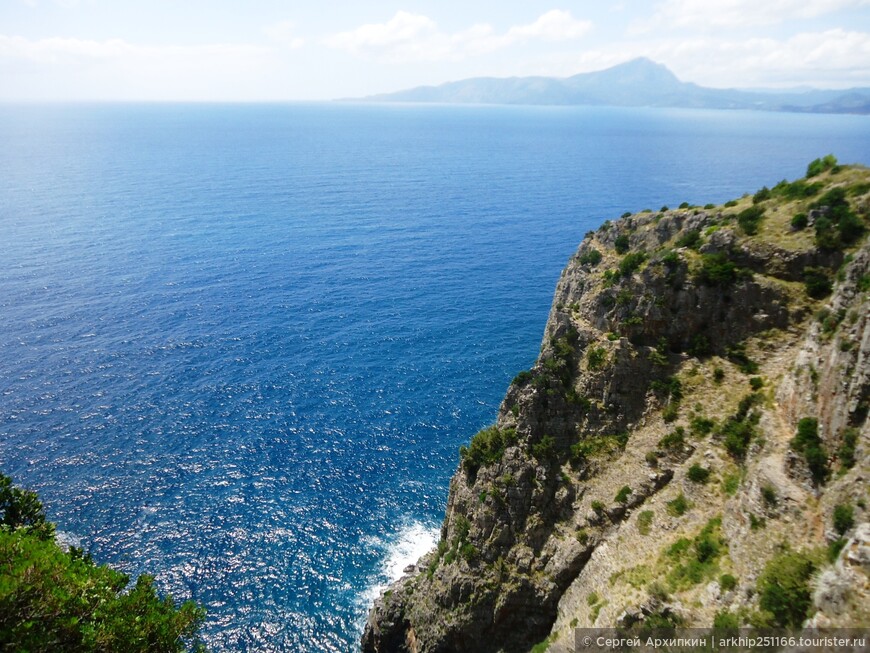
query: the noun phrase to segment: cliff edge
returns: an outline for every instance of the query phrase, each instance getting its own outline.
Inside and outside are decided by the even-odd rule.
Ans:
[[[870,520],[868,516],[870,373],[870,170],[824,158],[811,163],[807,176],[729,203],[627,214],[588,233],[560,277],[537,362],[511,382],[494,425],[478,433],[460,452],[438,546],[374,603],[361,643],[365,652],[472,652],[571,651],[573,627],[629,626],[634,623],[689,625],[870,625]]]

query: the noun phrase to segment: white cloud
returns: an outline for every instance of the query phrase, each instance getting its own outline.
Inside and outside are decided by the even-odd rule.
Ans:
[[[0,35],[0,77],[4,80],[0,93],[0,98],[37,99],[54,99],[60,97],[67,99],[239,99],[264,93],[264,80],[275,73],[275,51],[268,48],[250,45],[222,44],[157,46],[132,44],[120,39],[100,41],[70,38],[51,38],[32,40],[19,36]]]
[[[741,41],[725,40],[686,42],[673,49],[678,65],[688,75],[703,75],[715,81],[716,86],[782,86],[804,84],[830,87],[867,84],[867,72],[870,67],[870,33],[832,29],[820,32],[804,32],[783,40],[768,38],[752,38]]]
[[[710,38],[699,35],[689,39],[644,41],[640,40],[615,44],[611,47],[583,52],[574,59],[575,72],[603,69],[634,57],[645,56],[668,66],[682,81],[691,81],[704,86],[749,88],[754,87],[782,87],[808,85],[824,88],[867,86],[870,67],[870,33],[832,29],[818,32],[803,32],[784,39],[766,37],[738,39],[724,37]],[[561,71],[566,69],[565,61],[560,61]]]
[[[468,57],[487,53],[532,40],[559,41],[577,39],[586,34],[592,26],[590,22],[575,19],[568,11],[552,10],[541,15],[534,23],[512,27],[503,34],[497,34],[489,24],[479,24],[453,34],[442,32],[430,17],[401,11],[385,23],[363,25],[353,30],[335,34],[324,40],[324,44],[330,47],[346,50],[354,54],[365,55],[388,61],[458,61]]]
[[[264,27],[263,32],[270,41],[292,48],[290,49],[295,49],[305,46],[306,40],[296,35],[296,24],[292,21],[280,21],[280,22]]]
[[[71,9],[78,8],[81,4],[81,0],[53,0],[53,4],[66,9]],[[30,7],[36,7],[40,4],[38,0],[18,0],[23,4]],[[88,4],[92,4],[92,0],[89,0]]]
[[[632,26],[635,32],[648,31],[659,28],[716,29],[751,27],[778,24],[789,20],[814,18],[845,9],[870,5],[870,0],[765,0],[761,3],[757,0],[718,0],[714,3],[707,0],[666,0],[658,6],[651,20]]]
[[[33,40],[18,36],[0,35],[0,59],[22,59],[40,63],[55,63],[77,59],[116,60],[135,58],[144,59],[184,59],[214,57],[243,57],[258,56],[267,52],[266,48],[249,45],[220,44],[185,46],[170,45],[166,46],[152,46],[131,44],[121,39],[112,39],[100,41],[71,38],[49,38]]]
[[[532,39],[541,39],[551,41],[556,41],[576,39],[585,35],[591,28],[591,22],[574,19],[569,11],[551,10],[542,15],[533,24],[512,27],[508,31],[506,36],[511,42]]]
[[[410,45],[417,41],[428,39],[438,35],[436,23],[426,16],[413,14],[403,11],[398,11],[394,17],[384,24],[365,24],[351,31],[341,32],[327,38],[324,43],[328,46],[355,52],[378,50],[397,47],[402,48]]]

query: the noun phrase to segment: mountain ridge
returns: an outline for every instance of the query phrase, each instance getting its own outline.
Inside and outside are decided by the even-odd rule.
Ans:
[[[591,105],[756,110],[825,113],[845,113],[870,114],[870,88],[855,88],[835,90],[759,91],[709,88],[680,80],[663,64],[641,57],[600,71],[578,74],[563,78],[540,76],[497,78],[493,77],[478,77],[449,82],[436,86],[424,86],[361,98],[367,102],[400,102],[453,104],[491,104],[559,106]]]

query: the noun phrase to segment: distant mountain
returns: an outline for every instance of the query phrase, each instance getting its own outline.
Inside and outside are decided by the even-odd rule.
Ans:
[[[566,78],[539,77],[475,78],[446,83],[438,86],[423,86],[393,93],[370,96],[362,99],[373,102],[458,103],[524,105],[594,105],[741,109],[828,113],[847,113],[870,114],[870,88],[856,88],[841,90],[814,90],[758,91],[708,88],[679,80],[667,67],[645,58],[639,58],[601,71],[581,74]]]

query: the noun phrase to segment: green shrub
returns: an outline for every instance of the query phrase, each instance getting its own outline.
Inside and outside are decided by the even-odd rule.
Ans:
[[[808,218],[806,213],[800,212],[793,216],[790,222],[791,227],[796,230],[801,230],[805,229],[808,225]]]
[[[672,270],[679,266],[683,260],[678,252],[671,250],[667,250],[663,252],[658,260],[659,263]]]
[[[628,251],[630,247],[630,243],[628,235],[624,234],[620,234],[615,240],[614,245],[616,252],[620,254],[624,254]]]
[[[730,200],[726,202],[725,202],[723,206],[727,208],[731,208],[737,206],[739,201],[735,200]]]
[[[818,419],[806,417],[799,421],[796,435],[791,440],[791,447],[796,451],[803,454],[813,479],[816,484],[824,483],[829,473],[827,465],[827,456],[818,433]]]
[[[690,504],[682,492],[674,499],[666,504],[668,513],[672,516],[682,516],[690,508]]]
[[[854,428],[846,428],[842,435],[842,443],[838,451],[838,456],[840,460],[841,467],[844,469],[851,469],[854,465],[856,461],[855,455],[858,436],[858,430]]]
[[[764,201],[768,200],[772,195],[771,190],[765,186],[764,186],[753,195],[753,204],[757,204]]]
[[[775,488],[771,485],[768,484],[761,486],[760,491],[764,503],[769,507],[775,507],[778,503],[778,495]]]
[[[632,491],[630,487],[626,485],[621,488],[617,493],[614,500],[618,503],[626,503]]]
[[[204,618],[204,610],[189,601],[177,607],[171,597],[158,597],[151,575],[142,574],[131,587],[127,576],[109,567],[96,564],[78,549],[62,550],[53,539],[54,526],[46,521],[42,506],[35,494],[14,487],[8,477],[0,474],[0,509],[4,513],[0,532],[0,640],[16,651],[123,651],[133,653],[156,651],[179,652],[186,650],[204,650],[196,634]]]
[[[555,447],[555,439],[550,435],[544,435],[539,442],[532,445],[531,450],[533,456],[538,460],[550,459],[554,457],[556,452]]]
[[[759,419],[759,415],[750,409],[759,401],[760,395],[755,394],[745,396],[738,405],[738,412],[726,419],[718,430],[717,435],[723,438],[723,444],[730,455],[734,458],[740,460],[744,458],[750,443],[756,434],[756,425]]]
[[[678,401],[672,401],[666,405],[663,410],[662,413],[663,420],[667,423],[671,423],[675,421],[679,417],[679,413],[680,405]]]
[[[689,468],[687,472],[687,478],[693,482],[703,484],[708,481],[710,474],[710,470],[701,466],[696,463]]]
[[[593,347],[588,350],[587,356],[589,368],[595,370],[601,368],[605,361],[607,352],[603,347]]]
[[[847,538],[840,537],[828,544],[826,555],[828,562],[832,564],[835,563],[840,553],[848,542]]]
[[[459,547],[458,550],[459,555],[464,559],[469,562],[473,561],[477,557],[479,553],[478,549],[474,545],[470,543],[466,542]]]
[[[676,241],[676,247],[685,247],[689,249],[696,250],[699,248],[702,242],[702,238],[700,230],[689,230]]]
[[[865,231],[864,225],[851,209],[847,197],[846,190],[840,186],[830,190],[812,204],[812,207],[820,210],[822,214],[817,217],[814,224],[816,245],[824,249],[839,249],[855,242]]]
[[[630,304],[634,298],[634,294],[631,290],[627,288],[623,288],[617,293],[616,300],[616,304],[622,306]]]
[[[624,256],[619,265],[619,272],[622,277],[630,277],[642,264],[646,260],[647,256],[644,252],[631,252]]]
[[[602,502],[597,500],[593,500],[590,505],[593,511],[597,513],[597,514],[601,514],[604,510],[605,506]]]
[[[667,434],[658,441],[658,446],[668,450],[681,449],[685,442],[685,431],[683,427],[677,427],[675,430]]]
[[[828,274],[823,268],[813,267],[807,267],[804,271],[804,282],[807,294],[814,299],[820,299],[829,295],[832,291],[832,282]]]
[[[701,254],[701,266],[696,273],[695,277],[697,282],[707,286],[720,287],[727,287],[733,285],[738,279],[742,273],[736,264],[731,261],[725,253],[719,252],[718,253],[706,254]]]
[[[712,352],[712,348],[708,338],[702,333],[698,333],[693,336],[686,352],[691,356],[700,357],[708,356]]]
[[[457,515],[455,522],[455,539],[460,543],[464,543],[469,535],[471,526],[470,521],[463,515]]]
[[[724,370],[720,367],[715,367],[713,376],[715,383],[720,384],[724,380],[725,374]]]
[[[727,545],[721,533],[721,518],[717,517],[709,520],[702,530],[691,540],[684,538],[679,539],[667,550],[665,555],[673,567],[668,576],[670,587],[675,590],[688,588],[712,577],[718,567],[718,560],[727,550]]]
[[[762,377],[750,377],[749,381],[752,391],[758,391],[763,387],[764,383]]]
[[[854,526],[854,510],[851,504],[839,504],[834,508],[833,515],[833,525],[836,531],[841,535],[843,535]]]
[[[715,426],[715,422],[711,419],[701,416],[695,416],[690,423],[690,429],[693,435],[697,437],[703,437],[710,434],[713,430]]]
[[[682,384],[676,376],[670,376],[662,380],[658,379],[651,381],[650,386],[653,391],[660,399],[669,400],[680,401],[683,395]]]
[[[0,516],[0,527],[6,527],[11,530],[22,529],[28,534],[43,540],[52,540],[54,536],[54,525],[47,521],[43,506],[35,492],[19,488],[12,483],[12,479],[0,472]]]
[[[531,649],[529,653],[546,653],[552,641],[549,636],[543,640],[534,645]]]
[[[790,183],[784,180],[776,185],[772,190],[773,194],[781,196],[788,200],[797,200],[804,199],[816,195],[825,185],[821,182],[816,182],[810,183],[800,180]]]
[[[473,475],[483,465],[493,463],[500,460],[507,447],[516,443],[516,433],[514,429],[499,429],[496,425],[482,430],[473,437],[468,447],[460,446],[460,454],[462,465],[466,472]]]
[[[523,386],[527,384],[533,380],[534,376],[532,372],[528,370],[525,370],[520,372],[516,375],[512,381],[512,385]]]
[[[573,461],[580,462],[596,456],[610,454],[625,448],[629,435],[627,431],[615,434],[609,434],[589,436],[585,437],[578,442],[571,446],[571,453]]]
[[[718,556],[720,551],[720,546],[718,541],[709,535],[706,535],[696,540],[695,545],[695,552],[698,562],[704,563]]]
[[[737,587],[737,579],[733,575],[729,574],[724,574],[720,576],[719,583],[720,587],[722,591],[730,591]]]
[[[748,235],[753,235],[757,234],[760,223],[765,211],[762,207],[756,206],[752,206],[740,212],[737,217],[738,226]]]
[[[580,264],[587,265],[593,267],[599,263],[602,259],[602,255],[600,251],[594,248],[590,248],[580,256],[578,260]]]
[[[649,359],[654,365],[662,367],[666,367],[669,363],[668,357],[656,350],[651,350],[648,355]]]
[[[762,618],[765,625],[783,627],[799,628],[807,617],[812,604],[810,580],[817,566],[809,556],[803,553],[787,550],[775,556],[768,562],[758,580],[757,587],[759,598],[759,605],[763,612]]]
[[[825,156],[814,160],[807,167],[806,177],[810,178],[818,175],[837,166],[837,159],[832,153]]]
[[[713,624],[713,630],[732,630],[740,628],[740,621],[737,615],[724,609],[717,612],[714,617]]]
[[[739,343],[726,348],[726,355],[729,360],[738,366],[741,371],[745,374],[753,374],[757,373],[759,367],[757,363],[750,358],[746,352],[744,343]]]

